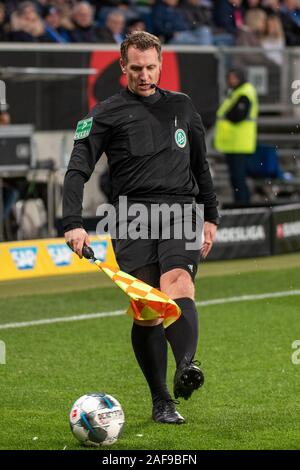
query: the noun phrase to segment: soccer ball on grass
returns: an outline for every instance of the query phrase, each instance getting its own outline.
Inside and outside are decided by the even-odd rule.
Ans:
[[[110,445],[116,442],[121,434],[124,425],[125,419],[124,413],[120,404],[115,398],[104,393],[90,393],[80,397],[74,404],[70,413],[70,425],[73,435],[82,443],[87,446],[91,446]]]

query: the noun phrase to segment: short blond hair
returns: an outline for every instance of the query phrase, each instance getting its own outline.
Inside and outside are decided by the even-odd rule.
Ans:
[[[264,25],[264,29],[266,29],[266,25],[267,15],[264,10],[257,8],[253,9],[251,9],[246,12],[245,18],[245,22],[246,26],[250,29],[250,31],[255,33],[257,32],[261,32],[260,27],[260,25]]]
[[[155,48],[157,52],[159,60],[161,60],[161,42],[158,37],[147,32],[141,31],[135,31],[128,35],[122,43],[120,49],[122,59],[125,65],[128,61],[128,50],[130,46],[134,47],[142,51],[150,49]]]

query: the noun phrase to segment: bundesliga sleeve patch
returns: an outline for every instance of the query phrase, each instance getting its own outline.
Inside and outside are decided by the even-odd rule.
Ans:
[[[74,140],[79,140],[88,137],[90,133],[92,126],[93,121],[93,117],[90,117],[90,118],[83,120],[82,120],[77,123],[76,132],[75,130]]]

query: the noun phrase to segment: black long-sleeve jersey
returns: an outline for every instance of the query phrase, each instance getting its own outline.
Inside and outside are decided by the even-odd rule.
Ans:
[[[84,120],[79,122],[74,136],[75,141],[64,183],[63,212],[63,223],[65,231],[82,226],[82,204],[84,184],[90,177],[98,160],[104,151],[107,155],[111,178],[113,200],[117,202],[119,195],[126,195],[131,200],[157,202],[188,202],[193,200],[204,205],[204,217],[206,221],[217,223],[218,219],[217,203],[207,159],[203,124],[190,99],[187,95],[157,88],[154,94],[147,97],[138,96],[126,89],[96,105]]]

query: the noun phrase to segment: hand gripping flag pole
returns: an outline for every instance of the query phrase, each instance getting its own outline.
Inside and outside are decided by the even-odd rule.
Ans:
[[[85,258],[91,260],[121,288],[130,298],[130,305],[127,311],[128,315],[132,316],[135,320],[151,320],[159,318],[163,318],[163,323],[165,328],[167,327],[179,318],[181,311],[178,305],[166,295],[158,290],[130,275],[114,267],[108,265],[95,258],[94,252],[91,247],[85,245],[83,248],[82,253]]]

